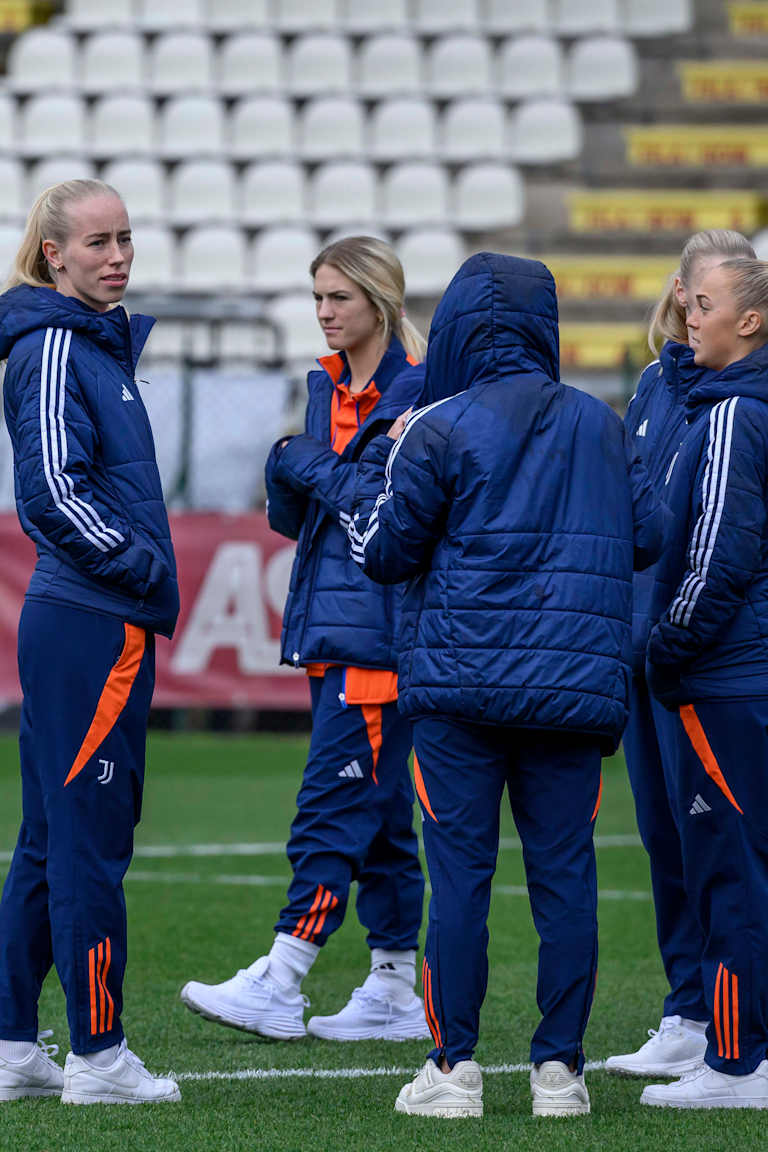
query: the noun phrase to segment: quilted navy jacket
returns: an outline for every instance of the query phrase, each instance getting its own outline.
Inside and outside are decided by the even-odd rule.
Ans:
[[[368,580],[348,555],[347,528],[358,465],[357,457],[370,436],[385,429],[420,397],[424,379],[423,365],[410,365],[401,344],[394,336],[373,377],[381,398],[341,455],[330,447],[331,405],[335,384],[345,367],[344,353],[322,358],[320,369],[309,373],[306,433],[275,443],[266,465],[269,523],[274,530],[298,541],[283,620],[280,661],[298,666],[319,662],[394,670],[397,666],[401,589],[380,587]]]
[[[395,447],[379,436],[365,450],[361,463],[351,538],[353,553],[371,578],[384,582],[411,578],[405,594],[399,678],[399,706],[407,715],[446,714],[498,725],[567,730],[597,735],[606,749],[615,749],[626,720],[631,654],[631,603],[633,560],[641,567],[657,558],[663,541],[664,514],[641,464],[632,456],[621,420],[602,401],[559,383],[557,309],[554,280],[540,262],[484,253],[471,257],[454,277],[437,309],[430,332],[425,391],[432,403],[413,415]]]
[[[149,420],[134,379],[135,364],[154,320],[128,315],[121,306],[100,314],[78,300],[44,287],[19,286],[0,295],[0,360],[8,358],[3,387],[6,424],[13,444],[16,503],[22,528],[36,544],[38,559],[26,596],[91,608],[170,637],[180,608],[175,561]]]
[[[686,406],[690,427],[670,476],[667,501],[675,515],[675,536],[659,567],[651,618],[659,621],[652,631],[648,649],[648,679],[653,692],[669,707],[703,698],[767,696],[768,687],[768,345],[719,372],[709,374],[689,390]]]

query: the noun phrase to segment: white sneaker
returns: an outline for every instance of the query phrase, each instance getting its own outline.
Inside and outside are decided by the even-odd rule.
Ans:
[[[428,1059],[423,1067],[410,1082],[402,1088],[395,1102],[395,1111],[415,1115],[426,1115],[445,1118],[483,1117],[482,1089],[482,1077],[479,1065],[473,1060],[462,1061],[456,1064],[449,1073],[443,1073],[432,1060]]]
[[[48,1030],[39,1033],[37,1047],[22,1061],[11,1061],[0,1057],[0,1103],[30,1097],[61,1096],[64,1080],[64,1071],[51,1057],[58,1054],[58,1045],[43,1042],[52,1035],[52,1031]]]
[[[622,1075],[651,1076],[679,1076],[698,1067],[703,1062],[707,1044],[705,1033],[691,1025],[695,1023],[676,1016],[663,1017],[658,1030],[648,1029],[649,1039],[634,1053],[608,1057],[605,1066],[607,1072]]]
[[[125,1039],[120,1044],[117,1056],[113,1063],[105,1067],[95,1067],[82,1057],[70,1052],[67,1056],[64,1069],[64,1084],[61,1096],[62,1103],[75,1104],[115,1103],[172,1102],[181,1100],[181,1094],[176,1080],[152,1075],[137,1056],[128,1048]]]
[[[642,1092],[641,1103],[647,1105],[685,1109],[732,1108],[768,1109],[768,1060],[763,1060],[752,1074],[740,1076],[730,1075],[717,1071],[702,1063],[698,1068],[683,1075],[681,1079],[672,1083],[647,1086]]]
[[[530,1078],[533,1116],[568,1116],[590,1114],[590,1101],[583,1074],[573,1073],[564,1062],[554,1061],[545,1061],[531,1069]]]
[[[306,1029],[312,1035],[326,1039],[344,1041],[375,1039],[401,1041],[411,1039],[427,1039],[430,1035],[425,1017],[423,1001],[414,994],[406,1005],[399,1004],[391,995],[388,983],[372,973],[367,978],[363,986],[355,989],[345,1007],[335,1015],[310,1017]]]
[[[291,1039],[306,1036],[303,1018],[304,1008],[310,1004],[308,998],[300,993],[284,989],[268,977],[269,957],[264,955],[246,969],[240,969],[234,977],[218,985],[209,985],[193,981],[186,984],[180,992],[181,1001],[192,1011],[208,1019],[230,1027],[276,1039]]]

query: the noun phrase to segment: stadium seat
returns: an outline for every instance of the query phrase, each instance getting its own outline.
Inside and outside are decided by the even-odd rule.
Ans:
[[[213,82],[213,58],[210,40],[206,35],[191,31],[187,32],[166,32],[157,37],[148,52],[148,83],[154,93],[161,96],[194,91],[209,91]]]
[[[292,158],[294,150],[294,131],[292,106],[287,100],[270,97],[253,97],[238,102],[230,116],[229,127],[229,151],[234,159],[249,160],[261,157],[279,157]]]
[[[300,34],[314,30],[335,30],[338,22],[337,0],[280,0],[275,9],[274,23],[279,32],[286,34]]]
[[[79,65],[79,87],[87,94],[111,93],[133,89],[142,90],[146,81],[143,38],[134,32],[117,30],[98,33],[87,37],[82,46]]]
[[[289,361],[315,357],[323,354],[325,342],[317,321],[313,300],[308,283],[306,291],[284,294],[271,301],[268,306],[269,314],[279,328],[279,347],[281,358]]]
[[[146,378],[139,381],[140,395],[147,411],[152,429],[158,467],[166,500],[172,499],[176,487],[179,481],[182,463],[182,441],[184,426],[182,417],[184,400],[182,373],[179,364],[167,361],[158,363],[159,337],[174,327],[173,322],[161,321],[152,328],[144,354],[149,362],[146,366],[143,358],[140,371]]]
[[[510,0],[486,0],[485,12],[483,22],[485,31],[493,35],[501,35],[529,31],[546,32],[551,28],[548,0],[525,0],[525,3],[510,3]]]
[[[421,34],[431,35],[458,30],[476,30],[478,23],[478,0],[415,0],[414,25]]]
[[[69,0],[66,6],[65,18],[68,25],[76,31],[85,33],[104,28],[133,28],[135,24],[135,16],[133,0]]]
[[[4,141],[4,147],[12,151],[15,147],[17,140],[17,130],[16,101],[7,93],[0,91],[0,141]]]
[[[406,284],[406,297],[414,295],[434,295],[442,293],[464,259],[462,243],[457,233],[447,229],[420,229],[403,235],[398,243],[398,254],[404,267]]]
[[[75,86],[77,70],[75,40],[68,32],[46,27],[28,29],[12,41],[8,52],[6,72],[8,89],[14,93],[25,94],[40,92],[50,93],[53,89],[70,89]]]
[[[752,244],[758,259],[764,261],[768,261],[768,229],[764,229],[752,237]]]
[[[1,156],[0,161],[0,221],[17,223],[24,219],[29,207],[25,199],[25,189],[24,172],[21,162],[14,156]]]
[[[15,504],[14,470],[12,445],[8,434],[3,430],[3,422],[0,418],[0,510],[7,512],[14,510]],[[2,240],[0,238],[0,275],[4,279],[7,271],[3,266]]]
[[[514,99],[557,94],[562,90],[563,80],[562,52],[559,43],[553,37],[538,35],[528,35],[505,40],[500,49],[499,56],[500,90],[504,96]]]
[[[407,0],[379,0],[375,3],[362,3],[358,0],[341,0],[340,23],[349,34],[364,35],[380,31],[393,30],[405,30],[409,23]]]
[[[560,35],[576,36],[599,31],[616,32],[621,30],[621,20],[618,0],[551,0],[554,30]]]
[[[427,89],[433,97],[441,98],[487,92],[493,87],[491,58],[488,42],[485,37],[466,35],[445,36],[435,41],[426,54]]]
[[[299,227],[291,228],[282,227],[267,229],[257,235],[250,247],[248,265],[250,273],[250,283],[253,288],[269,294],[309,287],[309,267],[319,248],[316,234],[308,229]]]
[[[105,96],[95,102],[91,110],[88,137],[89,152],[94,156],[107,158],[129,155],[151,155],[154,150],[154,125],[155,117],[153,101],[145,96]]]
[[[166,290],[172,288],[177,289],[179,284],[177,249],[172,232],[167,227],[146,224],[133,228],[134,260],[131,271],[130,284],[131,288],[137,290]]]
[[[253,32],[229,36],[220,47],[217,60],[218,90],[224,97],[239,96],[255,92],[278,92],[282,90],[283,63],[280,41],[272,35]]]
[[[358,54],[356,67],[357,89],[361,96],[371,99],[419,93],[423,87],[421,52],[419,43],[412,35],[392,33],[369,37],[362,44]]]
[[[638,70],[636,54],[630,41],[616,37],[602,36],[584,38],[575,42],[567,57],[567,88],[570,98],[579,101],[598,101],[616,99],[632,95],[636,90],[638,82]]]
[[[439,126],[441,141],[440,154],[443,159],[452,162],[479,159],[502,158],[507,152],[505,136],[505,117],[503,105],[495,100],[478,98],[455,101],[448,106],[443,115]]]
[[[433,107],[429,102],[404,98],[381,102],[374,108],[369,121],[370,153],[377,160],[392,160],[431,157],[435,149],[435,123]]]
[[[56,184],[72,179],[93,178],[96,174],[93,163],[87,157],[66,155],[41,160],[31,166],[27,173],[25,201],[30,205],[43,190]]]
[[[132,222],[164,223],[167,215],[164,174],[162,165],[153,159],[140,159],[132,158],[128,160],[116,160],[107,165],[102,172],[102,178],[119,191],[125,203]]]
[[[171,159],[200,156],[219,155],[224,149],[224,126],[222,106],[218,100],[204,96],[173,97],[163,107],[160,114],[159,151],[164,157]]]
[[[19,151],[25,156],[47,156],[58,153],[81,153],[85,146],[85,123],[84,106],[79,97],[61,94],[31,96],[25,103],[19,115]]]
[[[298,129],[298,152],[304,160],[319,160],[338,157],[358,157],[364,153],[364,120],[362,106],[353,99],[342,97],[326,97],[306,102],[299,116]]]
[[[521,223],[524,213],[524,185],[518,170],[507,165],[493,164],[479,164],[462,169],[457,177],[454,186],[454,202],[455,222],[461,229],[485,231],[489,229],[513,227]]]
[[[297,97],[325,93],[349,91],[351,79],[351,57],[349,43],[345,37],[331,34],[317,34],[298,37],[287,50],[287,88]]]
[[[246,286],[245,271],[245,247],[243,237],[239,229],[222,225],[211,225],[190,229],[180,241],[179,254],[181,269],[181,284],[186,290],[203,291],[216,289],[235,292],[241,290]]]
[[[169,214],[173,223],[181,226],[207,222],[233,222],[237,216],[234,178],[232,168],[228,163],[216,160],[189,160],[176,166],[169,180]]]
[[[199,28],[203,26],[205,14],[202,0],[138,0],[138,18],[140,26],[147,32],[161,31],[180,28]]]
[[[263,322],[259,323],[252,320],[225,322],[217,326],[212,337],[212,352],[223,361],[241,361],[251,362],[278,359],[276,335],[265,313]]]
[[[580,154],[582,146],[582,124],[578,113],[573,105],[565,101],[543,99],[527,101],[514,110],[511,123],[511,158],[520,163],[538,164],[557,163],[574,159]]]
[[[693,17],[691,0],[624,0],[624,9],[622,31],[631,36],[661,36],[688,31],[692,27]]]
[[[23,229],[21,223],[12,223],[0,223],[0,282],[4,282],[10,272],[22,239]]]
[[[291,162],[278,161],[274,162],[259,162],[248,165],[242,175],[239,190],[240,218],[245,225],[259,227],[280,223],[299,223],[306,218],[304,175],[301,165]]]
[[[449,217],[449,185],[444,169],[436,164],[413,162],[394,166],[387,171],[382,183],[382,219],[385,225],[391,227],[409,227],[426,224],[443,224]]]
[[[269,6],[269,0],[205,0],[205,22],[209,30],[215,34],[247,32],[254,30],[267,30],[271,25]]]
[[[375,222],[378,218],[376,199],[377,183],[374,170],[365,163],[349,162],[331,163],[320,166],[308,181],[309,220],[315,226],[321,228],[336,227],[351,219],[361,222]]]

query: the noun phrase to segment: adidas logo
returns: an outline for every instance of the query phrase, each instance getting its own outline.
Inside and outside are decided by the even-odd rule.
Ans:
[[[638,427],[636,435],[639,437],[645,437],[647,433],[648,425],[648,419],[645,419]]]
[[[134,398],[129,390],[124,383],[122,386],[122,401],[132,401]]]
[[[689,811],[690,815],[700,814],[711,811],[711,807],[704,801],[700,794],[697,794]]]
[[[342,770],[338,772],[338,777],[351,778],[363,778],[364,774],[356,758],[349,764],[345,766]]]

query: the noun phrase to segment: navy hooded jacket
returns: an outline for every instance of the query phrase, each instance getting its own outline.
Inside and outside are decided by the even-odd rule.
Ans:
[[[298,542],[283,619],[280,662],[301,666],[318,662],[395,670],[397,661],[401,589],[381,588],[367,580],[348,554],[347,531],[360,451],[370,437],[383,430],[420,398],[424,379],[423,365],[410,365],[403,346],[394,336],[375,372],[374,381],[381,397],[341,455],[330,448],[331,406],[335,385],[347,363],[343,353],[322,358],[320,370],[308,373],[308,399],[305,434],[276,442],[266,464],[269,524],[276,531]]]
[[[8,358],[3,387],[5,418],[13,445],[16,504],[22,528],[36,544],[38,559],[27,593],[28,598],[50,600],[106,612],[132,624],[171,636],[180,607],[175,561],[149,420],[134,379],[135,364],[154,321],[141,315],[130,318],[121,306],[103,313],[49,288],[21,285],[0,295],[0,360]]]
[[[633,561],[640,567],[655,560],[663,543],[664,515],[641,464],[628,456],[628,440],[620,418],[602,401],[559,383],[557,308],[554,280],[545,266],[536,261],[484,253],[471,257],[456,274],[438,306],[430,331],[425,391],[432,403],[412,416],[396,445],[380,436],[367,447],[361,461],[351,538],[353,555],[375,581],[411,580],[404,596],[398,706],[409,716],[444,714],[492,724],[580,732],[598,737],[605,749],[615,749],[626,721],[631,654],[631,601]]]
[[[686,406],[689,429],[669,478],[667,502],[675,515],[675,535],[659,567],[651,617],[658,622],[651,634],[648,650],[648,680],[654,694],[670,707],[703,698],[768,696],[768,344],[718,372],[710,372],[689,390]]]

